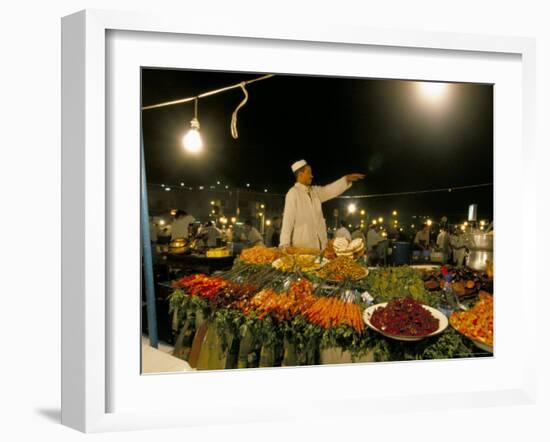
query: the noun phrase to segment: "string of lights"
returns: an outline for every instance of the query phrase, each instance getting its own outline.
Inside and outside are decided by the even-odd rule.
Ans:
[[[449,192],[493,186],[493,183],[484,183],[478,184],[443,188],[396,192],[390,193],[384,193],[357,195],[351,195],[339,196],[338,199],[359,199],[374,198],[391,197],[431,193],[442,192]],[[150,183],[150,187],[160,187],[167,191],[174,190],[211,190],[219,192],[222,191],[233,191],[237,190],[260,194],[267,194],[273,196],[279,196],[283,197],[286,195],[282,193],[269,192],[267,188],[261,191],[250,189],[249,185],[243,188],[239,187],[233,187],[226,185],[220,189],[213,185],[209,186],[195,186],[173,185],[158,184]]]

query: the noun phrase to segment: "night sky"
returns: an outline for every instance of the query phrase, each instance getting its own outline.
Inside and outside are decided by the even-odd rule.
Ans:
[[[439,100],[429,101],[419,93],[418,82],[396,80],[339,78],[278,75],[272,78],[248,85],[249,99],[238,115],[238,139],[232,139],[230,130],[231,114],[243,98],[242,90],[237,89],[200,100],[198,111],[204,150],[199,156],[186,153],[181,146],[181,137],[188,131],[194,108],[192,102],[143,112],[143,128],[148,183],[160,184],[211,185],[220,180],[232,187],[244,187],[247,182],[255,189],[284,194],[295,181],[290,169],[291,162],[304,158],[313,166],[314,184],[326,184],[350,172],[367,173],[367,179],[354,185],[345,195],[374,194],[454,187],[493,182],[493,90],[491,85],[453,83],[448,86],[446,95]],[[144,106],[194,95],[264,75],[262,73],[233,73],[156,69],[142,69],[142,102]],[[480,189],[385,198],[380,197],[363,200],[373,210],[385,212],[396,208],[405,213],[464,218],[469,203],[478,203],[480,216],[492,219],[493,187],[485,187]]]

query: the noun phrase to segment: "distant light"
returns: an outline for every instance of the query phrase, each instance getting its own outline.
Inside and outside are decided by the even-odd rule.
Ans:
[[[215,214],[215,210],[212,210],[211,213],[214,214]]]
[[[483,230],[484,230],[484,226],[481,226],[480,229]]]
[[[447,91],[448,85],[444,83],[433,82],[429,82],[417,82],[419,91],[422,96],[429,101],[434,102],[440,101],[445,95]]]
[[[350,228],[352,228],[352,225],[350,224],[347,226]]]
[[[226,184],[225,189],[228,189],[230,187],[227,185]]]
[[[384,232],[382,232],[382,236],[385,237],[387,236],[387,234],[384,230]]]
[[[397,212],[395,209],[392,213],[393,216],[397,216]]]
[[[165,187],[165,191],[169,191],[172,189],[169,187]]]
[[[235,218],[237,217],[232,217],[231,220],[232,223],[235,223],[237,219]]]
[[[350,214],[352,214],[356,212],[356,208],[357,209],[355,204],[352,203],[348,205],[347,209]]]
[[[204,189],[204,186],[200,186],[199,189],[202,190]]]
[[[225,225],[226,223],[227,225],[227,218],[225,217],[221,217],[219,221],[220,221],[220,223]]]
[[[217,185],[220,185],[220,181],[217,181]]]
[[[411,228],[414,228],[416,226],[413,224],[412,223]]]
[[[267,193],[268,191],[268,189],[264,189],[264,192]]]
[[[383,218],[381,217],[379,217],[378,220],[378,222],[382,223],[383,222]]]
[[[372,224],[373,223],[375,226],[377,224],[377,220],[373,220]]]
[[[269,226],[271,225],[271,219],[270,221],[269,219],[265,221],[266,225]]]
[[[250,187],[250,184],[248,183],[247,182],[246,187]]]
[[[258,216],[262,217],[264,215],[262,214],[264,213],[260,212],[259,211]]]
[[[213,185],[209,187],[211,188],[209,189],[215,189],[215,186]]]
[[[176,209],[172,209],[170,212],[171,215],[174,216],[176,215],[177,211]]]
[[[215,201],[211,201],[211,203],[210,201],[211,205],[215,205]]]
[[[193,190],[193,187],[189,187],[190,190]]]
[[[480,225],[483,226],[485,226],[485,221],[481,220],[483,221],[480,221]]]
[[[263,209],[265,208],[265,205],[263,204],[262,203],[260,207]]]
[[[165,220],[161,219],[159,222],[160,227],[161,226],[164,226],[165,224]]]
[[[466,226],[462,225],[461,228],[462,231],[465,231],[466,230]]]
[[[466,220],[463,224],[464,226],[468,226],[468,222]]]
[[[363,208],[360,212],[361,215],[365,215],[365,211]]]
[[[162,185],[160,186],[164,188],[166,186],[164,184],[160,184]]]
[[[427,220],[427,225],[430,226],[432,225],[432,220],[430,219]]]
[[[403,230],[403,228],[398,229],[402,232]]]
[[[180,184],[183,188],[185,186],[184,182],[181,182]]]

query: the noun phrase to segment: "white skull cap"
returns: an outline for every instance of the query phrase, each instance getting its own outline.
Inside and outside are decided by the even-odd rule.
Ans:
[[[304,159],[297,161],[296,162],[292,164],[291,168],[293,172],[294,173],[301,168],[307,165],[307,163]]]

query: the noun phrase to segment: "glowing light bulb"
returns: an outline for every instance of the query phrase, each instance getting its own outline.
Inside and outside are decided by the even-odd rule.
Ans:
[[[348,205],[348,209],[347,207],[349,213],[352,214],[356,212],[356,208],[357,209],[355,204],[352,203]]]
[[[419,82],[418,84],[419,90],[423,97],[431,101],[437,101],[441,99],[445,94],[447,90],[448,85],[444,83],[430,82]]]
[[[185,149],[187,151],[194,154],[198,153],[202,151],[203,145],[202,139],[200,133],[200,126],[199,122],[197,118],[193,118],[191,121],[191,128],[183,138],[183,146]]]

